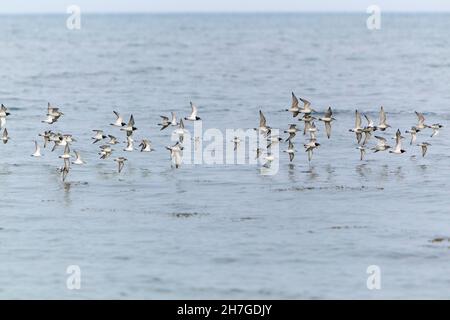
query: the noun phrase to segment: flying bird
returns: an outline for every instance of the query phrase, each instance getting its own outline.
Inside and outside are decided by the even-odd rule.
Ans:
[[[36,140],[34,141],[35,145],[35,150],[33,154],[30,156],[37,157],[41,157],[40,147],[37,142]]]
[[[380,111],[380,122],[378,126],[376,128],[380,130],[381,131],[385,131],[386,129],[392,127],[388,124],[387,123],[387,119],[386,114],[384,110],[383,106],[381,106]]]
[[[444,125],[438,124],[431,124],[433,125],[429,126],[433,131],[431,135],[431,137],[433,137],[439,134],[439,130],[444,127],[442,126]]]
[[[289,133],[289,137],[284,141],[290,141],[296,136],[296,132],[300,131],[299,130],[296,126],[296,124],[290,124],[288,129],[283,132],[285,133]]]
[[[128,137],[132,135],[135,130],[137,130],[137,128],[135,126],[135,121],[133,115],[131,115],[128,123],[119,130],[125,131]]]
[[[132,152],[134,149],[134,141],[129,135],[127,138],[127,144],[126,148],[123,149],[123,151]]]
[[[402,149],[402,142],[403,136],[402,138],[401,133],[399,129],[398,129],[396,133],[396,145],[394,149],[389,151],[389,153],[400,154],[405,153],[406,151]]]
[[[109,139],[110,139],[107,143],[111,145],[119,144],[118,143],[117,139],[116,137],[112,135],[108,135]]]
[[[289,156],[290,162],[292,162],[294,158],[296,150],[295,151],[294,146],[291,140],[289,140],[289,142],[287,150],[282,151],[286,153],[290,155]]]
[[[175,145],[166,147],[170,152],[171,159],[174,164],[175,164],[175,168],[179,168],[182,162],[182,156],[181,151],[182,153],[183,148],[180,143],[181,142],[177,142]]]
[[[307,152],[308,156],[308,161],[310,162],[312,159],[314,149],[318,148],[320,145],[315,139],[311,139],[308,143],[304,144],[305,152]]]
[[[293,114],[293,117],[297,117],[300,112],[299,103],[299,101],[295,95],[293,91],[292,94],[292,103],[290,108],[288,109],[285,110]]]
[[[10,114],[7,107],[3,104],[1,104],[0,109],[0,128],[4,128],[6,124],[6,119]]]
[[[325,113],[323,117],[322,117],[317,120],[324,122],[327,136],[328,139],[330,139],[331,135],[331,123],[336,119],[332,117],[332,110],[330,106]]]
[[[141,146],[141,152],[150,152],[155,150],[151,147],[151,144],[150,140],[147,139],[143,139],[139,145],[140,148]]]
[[[2,139],[2,140],[5,145],[9,140],[10,139],[8,133],[7,129],[5,127],[3,132]]]
[[[406,130],[405,133],[409,133],[411,135],[411,139],[410,144],[411,145],[416,142],[417,138],[417,133],[421,131],[415,127],[411,127],[411,129],[410,130]]]
[[[179,124],[178,128],[174,130],[173,134],[177,135],[179,139],[180,142],[183,143],[185,134],[187,133],[187,130],[185,129],[183,120],[181,119],[179,123]]]
[[[378,140],[378,143],[374,148],[370,149],[374,151],[374,153],[376,153],[381,151],[385,151],[390,148],[392,148],[387,144],[387,140],[383,137],[377,136],[374,137]]]
[[[311,104],[308,100],[301,98],[298,99],[304,104],[303,107],[298,111],[306,115],[308,115],[315,111],[315,110],[311,108]]]
[[[66,144],[64,151],[64,153],[58,157],[65,160],[66,160],[70,159],[71,155],[70,152],[70,148],[68,144]]]
[[[266,119],[262,111],[260,109],[259,114],[260,119],[259,123],[259,127],[254,129],[255,130],[256,130],[260,133],[262,133],[266,135],[266,136],[270,133],[270,129],[272,129],[268,126],[267,125]]]
[[[98,154],[101,156],[100,159],[106,159],[113,153],[111,152],[115,150],[113,149],[112,149],[110,145],[104,145],[100,146],[100,151]]]
[[[197,106],[191,101],[190,103],[191,107],[192,110],[190,115],[189,116],[184,118],[185,120],[194,121],[201,120],[201,118],[197,116],[198,112]]]
[[[422,153],[422,157],[425,157],[426,154],[429,146],[431,146],[431,144],[427,142],[424,142],[417,145],[417,146],[421,147]]]
[[[113,160],[118,163],[118,171],[120,174],[124,166],[124,162],[127,161],[127,158],[123,157],[119,157]]]
[[[94,140],[93,143],[94,144],[106,138],[107,138],[107,136],[103,134],[103,130],[91,130],[96,133],[95,134],[92,138]]]
[[[75,151],[74,151],[76,159],[73,162],[72,160],[72,164],[78,165],[82,165],[86,163],[86,162],[82,160],[80,155],[79,152]]]
[[[361,116],[357,109],[356,111],[355,109],[355,126],[353,129],[349,129],[350,132],[354,132],[356,136],[357,142],[359,144],[360,144],[362,137],[362,132],[363,132]]]
[[[360,161],[363,161],[364,159],[365,153],[366,155],[366,150],[364,146],[358,146],[357,148],[360,152]]]
[[[118,127],[122,127],[126,125],[126,124],[123,120],[122,116],[116,111],[113,111],[113,113],[114,113],[116,117],[116,121],[115,122],[110,124],[110,125]]]
[[[164,130],[166,128],[171,125],[172,126],[177,126],[178,124],[177,117],[176,119],[176,114],[173,112],[171,112],[171,120],[169,120],[169,117],[164,116],[160,116],[162,119],[161,123],[157,124],[162,127],[161,128],[160,131]]]

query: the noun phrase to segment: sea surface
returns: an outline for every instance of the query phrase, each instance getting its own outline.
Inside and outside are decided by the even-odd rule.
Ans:
[[[247,298],[266,299],[387,298],[448,298],[450,294],[450,112],[450,14],[382,14],[381,30],[367,30],[366,13],[358,14],[245,14],[81,15],[81,30],[66,29],[67,15],[0,16],[0,101],[11,109],[6,126],[12,140],[0,146],[0,298],[55,298],[74,299],[95,298],[146,299]],[[271,127],[286,130],[289,123],[300,123],[284,110],[291,105],[291,92],[310,101],[319,114],[331,105],[335,118],[331,139],[326,138],[323,124],[318,122],[320,147],[309,164],[303,146],[306,139],[300,132],[293,142],[298,151],[291,165],[285,152],[286,144],[280,145],[279,170],[274,176],[261,175],[258,164],[188,165],[173,169],[166,146],[172,144],[171,128],[159,131],[160,115],[189,115],[191,100],[197,104],[204,129],[257,128],[261,109]],[[403,132],[418,122],[414,111],[424,112],[427,122],[445,125],[439,135],[430,139],[431,130],[422,131],[417,140],[432,143],[425,158],[421,157],[420,148],[404,140],[405,155],[368,152],[365,162],[360,160],[354,135],[347,130],[354,126],[354,109],[364,112],[377,122],[380,105],[384,105],[391,129],[381,134],[391,143],[397,127]],[[92,144],[92,129],[101,129],[125,140],[122,131],[108,125],[114,120],[113,109],[136,119],[135,141],[149,137],[155,149],[153,153],[122,152],[122,143],[108,160],[99,160],[97,144]],[[77,141],[70,147],[80,152],[87,164],[72,168],[64,183],[56,169],[62,165],[62,148],[42,150],[43,158],[30,158],[38,133],[49,130],[73,134]],[[48,101],[58,106],[65,114],[53,125],[43,124]],[[69,290],[67,267],[78,266],[81,271],[81,289]],[[368,290],[368,266],[379,266],[381,289]],[[124,155],[129,159],[120,175],[113,158]]]

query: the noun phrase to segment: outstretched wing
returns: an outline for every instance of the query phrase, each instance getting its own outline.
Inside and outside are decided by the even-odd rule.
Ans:
[[[266,119],[264,115],[260,109],[259,113],[260,117],[260,122],[259,126],[262,127],[266,127]]]
[[[292,93],[292,108],[295,109],[293,108],[298,108],[299,101],[295,95],[293,91]]]

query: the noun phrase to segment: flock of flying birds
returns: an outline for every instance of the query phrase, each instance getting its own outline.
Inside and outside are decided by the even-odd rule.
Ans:
[[[70,134],[65,134],[51,130],[47,130],[38,135],[43,138],[43,147],[46,148],[51,143],[53,143],[52,152],[59,147],[64,147],[63,154],[58,157],[63,160],[63,165],[58,170],[64,182],[70,171],[71,165],[82,165],[86,164],[79,152],[75,150],[71,154],[71,144],[77,140]],[[183,138],[187,130],[184,129],[183,120],[177,121],[175,114],[172,111],[172,119],[170,122],[168,117],[161,116],[162,122],[160,125],[162,130],[170,126],[175,126],[179,127],[173,132],[179,137],[179,141],[175,145],[166,147],[170,152],[177,169],[181,164],[181,155]],[[113,146],[119,144],[119,139],[110,134],[105,135],[103,130],[96,129],[92,138],[94,144],[101,142],[98,154],[102,160],[109,158],[114,151]],[[131,152],[135,150],[134,143],[133,134],[137,129],[133,115],[131,115],[128,124],[124,122],[123,118],[117,111],[113,111],[116,117],[115,121],[109,125],[120,128],[126,135],[126,146],[122,151]],[[64,113],[58,108],[48,103],[46,118],[40,122],[51,125],[57,122]],[[2,140],[5,145],[10,139],[6,127],[6,120],[10,113],[5,105],[1,104],[0,111],[0,126],[3,130]],[[150,152],[154,151],[150,140],[144,138],[139,145],[141,152]],[[183,119],[185,120],[196,121],[201,119],[197,115],[197,108],[191,101],[192,110],[191,114]],[[113,158],[118,165],[118,172],[120,173],[128,159],[123,156]],[[33,157],[42,157],[41,148],[38,142],[34,139],[35,147],[35,151],[30,155]]]
[[[298,98],[292,92],[292,106],[285,110],[291,112],[294,118],[301,114],[303,116],[298,120],[304,122],[303,135],[309,135],[307,142],[303,145],[308,155],[309,162],[311,161],[314,150],[321,145],[317,141],[317,128],[314,121],[317,120],[324,123],[327,138],[330,139],[331,135],[332,122],[335,120],[331,107],[327,109],[322,117],[317,118],[312,115],[317,112],[311,106],[310,102],[302,98]],[[362,123],[361,113],[357,110],[355,112],[355,127],[348,130],[356,134],[357,148],[360,152],[360,161],[364,160],[368,147],[368,143],[375,131],[379,131],[383,132],[392,127],[387,122],[387,116],[382,106],[379,113],[379,123],[377,126],[365,113],[364,116],[367,121],[366,127]],[[402,154],[406,152],[402,147],[402,141],[405,137],[402,136],[400,129],[397,129],[395,137],[395,146],[391,147],[386,138],[376,134],[377,144],[369,149],[376,153],[389,150],[389,153],[398,154]],[[416,143],[418,133],[428,129],[432,129],[431,138],[439,134],[439,130],[444,127],[438,123],[429,125],[425,123],[425,118],[423,114],[416,111],[415,113],[418,118],[418,123],[404,132],[411,135],[410,146]],[[288,129],[284,132],[290,134],[286,141],[288,144],[288,148],[282,152],[287,152],[292,162],[296,151],[293,143],[293,139],[299,130],[296,124],[290,124]],[[267,126],[265,117],[260,110],[260,130],[270,135],[270,128]],[[428,142],[424,141],[416,145],[422,149],[422,156],[425,157],[428,147],[432,145]],[[269,157],[268,162],[265,166],[269,166],[273,158],[268,151]],[[301,108],[299,105],[299,100],[304,104]],[[269,137],[268,141],[272,142],[273,138]],[[269,143],[268,149],[271,147]]]
[[[304,123],[303,131],[299,129],[296,124],[290,124],[288,129],[283,132],[289,135],[285,140],[289,145],[283,152],[288,154],[291,163],[297,151],[294,146],[294,139],[300,130],[308,138],[303,145],[309,161],[312,161],[313,153],[320,145],[317,141],[318,129],[315,123],[315,119],[324,123],[327,138],[331,139],[332,124],[335,119],[330,106],[321,117],[315,118],[316,111],[312,107],[310,102],[302,98],[298,98],[292,92],[292,104],[287,110],[295,118],[301,115],[298,120]],[[63,165],[58,169],[64,182],[72,165],[86,165],[79,152],[75,150],[71,154],[71,144],[76,141],[70,134],[64,134],[47,130],[38,135],[43,138],[43,147],[47,148],[48,143],[53,143],[52,152],[59,147],[64,147],[64,153],[58,157],[63,160]],[[361,160],[363,160],[368,148],[368,144],[374,132],[379,131],[383,132],[392,127],[387,122],[386,112],[381,106],[379,124],[377,125],[364,113],[367,125],[363,126],[360,112],[355,110],[355,127],[348,130],[355,133]],[[171,111],[171,118],[161,115],[160,131],[170,127],[177,127],[172,133],[179,139],[174,145],[165,147],[170,151],[171,161],[177,169],[182,163],[182,154],[184,139],[187,132],[182,119],[178,120],[175,113]],[[267,148],[263,151],[261,147],[256,149],[256,159],[262,157],[265,161],[263,167],[270,168],[271,164],[275,159],[275,155],[271,151],[272,146],[283,141],[281,137],[273,134],[261,109],[259,113],[260,119],[258,128],[253,128],[267,140]],[[135,150],[133,135],[137,128],[132,114],[126,124],[123,118],[117,111],[113,111],[116,118],[110,125],[117,128],[126,134],[126,146],[122,151],[131,152]],[[93,144],[100,143],[98,154],[102,160],[109,158],[114,151],[113,146],[119,144],[118,138],[111,134],[105,135],[103,130],[93,130],[94,134],[92,138]],[[377,144],[369,150],[376,152],[388,151],[394,154],[402,154],[406,152],[402,147],[402,135],[400,129],[397,129],[395,137],[395,146],[391,147],[386,138],[376,134]],[[429,125],[425,123],[425,118],[423,114],[415,112],[418,118],[418,123],[404,132],[411,135],[410,146],[416,143],[418,134],[426,129],[432,129],[431,137],[435,137],[443,126],[438,123]],[[48,103],[46,119],[41,122],[51,125],[58,121],[64,114],[60,109]],[[10,140],[6,126],[6,119],[10,114],[7,107],[1,104],[0,111],[0,127],[3,128],[2,140],[5,145]],[[183,119],[187,121],[198,121],[202,119],[198,115],[198,108],[191,102],[191,113]],[[151,140],[143,138],[139,145],[141,152],[153,152]],[[121,172],[127,160],[123,155],[113,159],[118,165],[118,172]],[[426,155],[430,143],[424,141],[415,145],[422,149],[422,157]],[[35,150],[31,157],[42,157],[41,148],[35,139]],[[234,137],[233,141],[235,151],[241,142],[240,137]],[[299,107],[299,101],[303,102],[303,106]]]

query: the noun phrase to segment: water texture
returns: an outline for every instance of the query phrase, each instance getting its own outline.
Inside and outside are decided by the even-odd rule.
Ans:
[[[381,30],[371,31],[366,28],[366,14],[189,14],[183,15],[82,15],[82,30],[67,30],[65,16],[0,16],[0,98],[12,111],[6,126],[12,139],[0,149],[0,298],[285,298],[289,299],[360,298],[447,298],[450,293],[449,147],[448,132],[450,89],[450,16],[437,14],[383,15]],[[258,126],[258,110],[262,108],[271,127],[283,129],[296,120],[284,110],[290,105],[291,91],[310,100],[319,112],[332,105],[336,116],[331,139],[326,139],[323,125],[319,123],[319,147],[310,165],[303,149],[304,138],[300,133],[294,141],[298,154],[291,165],[286,154],[280,154],[280,172],[275,176],[261,176],[256,165],[184,165],[178,170],[172,169],[166,146],[171,144],[169,129],[159,132],[159,116],[175,110],[180,117],[190,114],[189,101],[197,102],[204,129],[251,128]],[[416,123],[415,110],[424,112],[429,123],[441,122],[445,127],[439,135],[431,139],[427,130],[418,139],[432,143],[426,158],[421,158],[420,149],[405,142],[406,154],[369,153],[361,163],[353,134],[347,131],[354,126],[354,109],[368,113],[375,121],[380,105],[385,106],[392,129],[384,134],[390,142],[397,127],[403,131]],[[115,119],[112,110],[119,110],[126,117],[133,113],[137,125],[136,138],[150,138],[156,150],[151,154],[130,153],[124,171],[118,175],[114,161],[97,159],[98,146],[91,143],[92,128],[123,137],[122,133],[108,125]],[[72,147],[80,151],[88,165],[73,168],[64,184],[55,169],[63,162],[57,157],[62,151],[43,150],[44,158],[30,158],[38,132],[49,129],[73,134],[78,140]],[[81,290],[66,289],[66,267],[75,264],[81,267]],[[65,115],[53,126],[42,123],[48,100],[61,108]],[[381,290],[367,290],[367,266],[376,264],[381,270]]]

